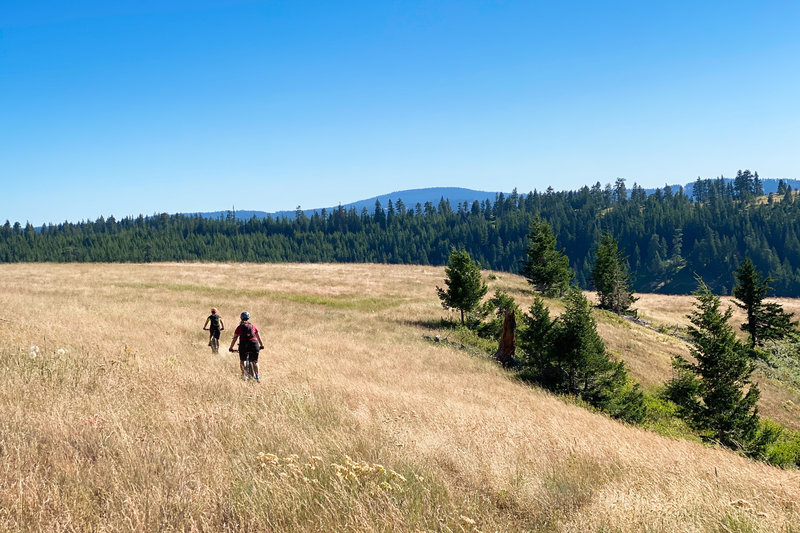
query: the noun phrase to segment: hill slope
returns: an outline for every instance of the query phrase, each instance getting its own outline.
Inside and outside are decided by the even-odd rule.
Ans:
[[[669,439],[612,421],[515,382],[489,360],[422,339],[443,314],[432,289],[444,277],[442,268],[374,265],[241,265],[237,264],[51,265],[1,265],[0,288],[5,296],[0,335],[0,451],[5,467],[0,483],[0,529],[52,530],[323,531],[447,530],[452,531],[645,531],[789,531],[800,522],[800,473],[756,464],[726,451]],[[241,309],[250,310],[268,345],[261,357],[263,385],[239,381],[236,359],[230,354],[211,356],[201,327],[211,304],[217,306],[226,320],[223,347]],[[493,283],[525,294],[521,278],[501,273]]]

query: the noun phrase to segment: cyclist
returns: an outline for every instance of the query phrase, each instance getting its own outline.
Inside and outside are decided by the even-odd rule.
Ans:
[[[243,380],[247,377],[245,370],[245,362],[249,361],[252,366],[256,382],[259,382],[258,356],[260,350],[264,348],[263,342],[260,337],[258,328],[250,322],[250,314],[245,311],[240,314],[241,321],[236,329],[230,346],[229,351],[233,353],[235,343],[239,338],[239,350],[240,366]]]
[[[211,346],[213,353],[218,353],[220,335],[221,331],[225,329],[223,319],[218,313],[216,308],[211,308],[211,315],[207,317],[207,319],[204,325],[203,329],[209,331],[209,346]]]

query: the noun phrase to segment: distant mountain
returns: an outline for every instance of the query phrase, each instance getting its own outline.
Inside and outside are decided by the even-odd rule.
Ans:
[[[448,200],[453,208],[466,201],[470,204],[474,201],[483,202],[487,199],[494,202],[499,192],[481,191],[456,187],[433,187],[427,188],[398,191],[342,205],[345,210],[353,208],[360,214],[365,207],[371,215],[374,211],[376,201],[379,201],[385,210],[389,200],[395,203],[401,198],[407,209],[413,209],[417,203],[423,205],[427,202],[432,202],[435,207],[442,198]],[[273,212],[246,210],[236,210],[235,215],[238,220],[249,220],[254,216],[258,218],[265,218],[269,216],[273,218],[284,218],[294,219],[296,215],[296,210],[288,210]],[[762,184],[765,194],[777,192],[779,179],[761,179]],[[669,185],[674,194],[683,187],[684,194],[693,198],[694,181],[683,185]],[[216,211],[213,212],[187,213],[215,219],[225,218],[230,211]],[[303,213],[310,218],[315,212],[320,212],[324,209],[329,213],[339,206],[329,206],[324,208],[304,209]],[[800,189],[800,180],[794,179],[782,179],[795,190]],[[656,188],[644,189],[648,195],[655,193]],[[734,181],[726,177],[725,182]],[[628,187],[633,185],[629,182]]]
[[[342,205],[345,210],[353,208],[359,213],[365,208],[372,215],[377,200],[385,210],[389,200],[395,203],[401,198],[407,209],[413,209],[417,203],[423,205],[427,202],[432,202],[436,207],[442,198],[449,201],[452,206],[466,202],[471,203],[475,201],[482,202],[487,199],[493,202],[499,193],[495,192],[480,191],[455,187],[434,187],[428,188],[398,191]],[[294,219],[296,215],[296,210],[271,212],[244,210],[236,210],[235,215],[238,220],[248,220],[255,216],[259,218],[273,217]],[[230,211],[217,211],[215,212],[189,213],[209,218],[225,218]],[[324,209],[328,212],[338,208],[338,206],[330,206],[325,208],[303,209],[304,214],[310,217],[316,212],[320,212]]]

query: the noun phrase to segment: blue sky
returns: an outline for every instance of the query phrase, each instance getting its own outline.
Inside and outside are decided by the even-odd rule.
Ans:
[[[619,177],[649,187],[735,173],[740,168],[756,169],[762,177],[800,178],[800,2],[654,2],[378,1],[348,2],[199,0],[185,1],[4,0],[0,7],[0,220],[41,223],[170,212],[208,211],[231,208],[269,211],[335,205],[407,188],[458,186],[484,190],[570,189]]]

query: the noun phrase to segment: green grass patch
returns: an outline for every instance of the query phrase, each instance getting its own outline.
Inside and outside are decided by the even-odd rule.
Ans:
[[[255,289],[231,289],[216,287],[211,287],[195,284],[166,283],[162,282],[148,282],[144,283],[115,283],[116,287],[140,290],[154,289],[178,292],[185,292],[212,297],[242,297],[283,301],[307,305],[325,306],[331,308],[372,312],[385,310],[402,305],[410,300],[400,295],[389,295],[385,297],[360,297],[352,295],[323,296],[309,293],[271,291]]]
[[[685,420],[678,415],[678,406],[674,403],[661,397],[660,389],[643,392],[643,398],[646,409],[646,416],[641,425],[647,429],[663,436],[697,442],[702,442],[699,436],[692,429]]]

